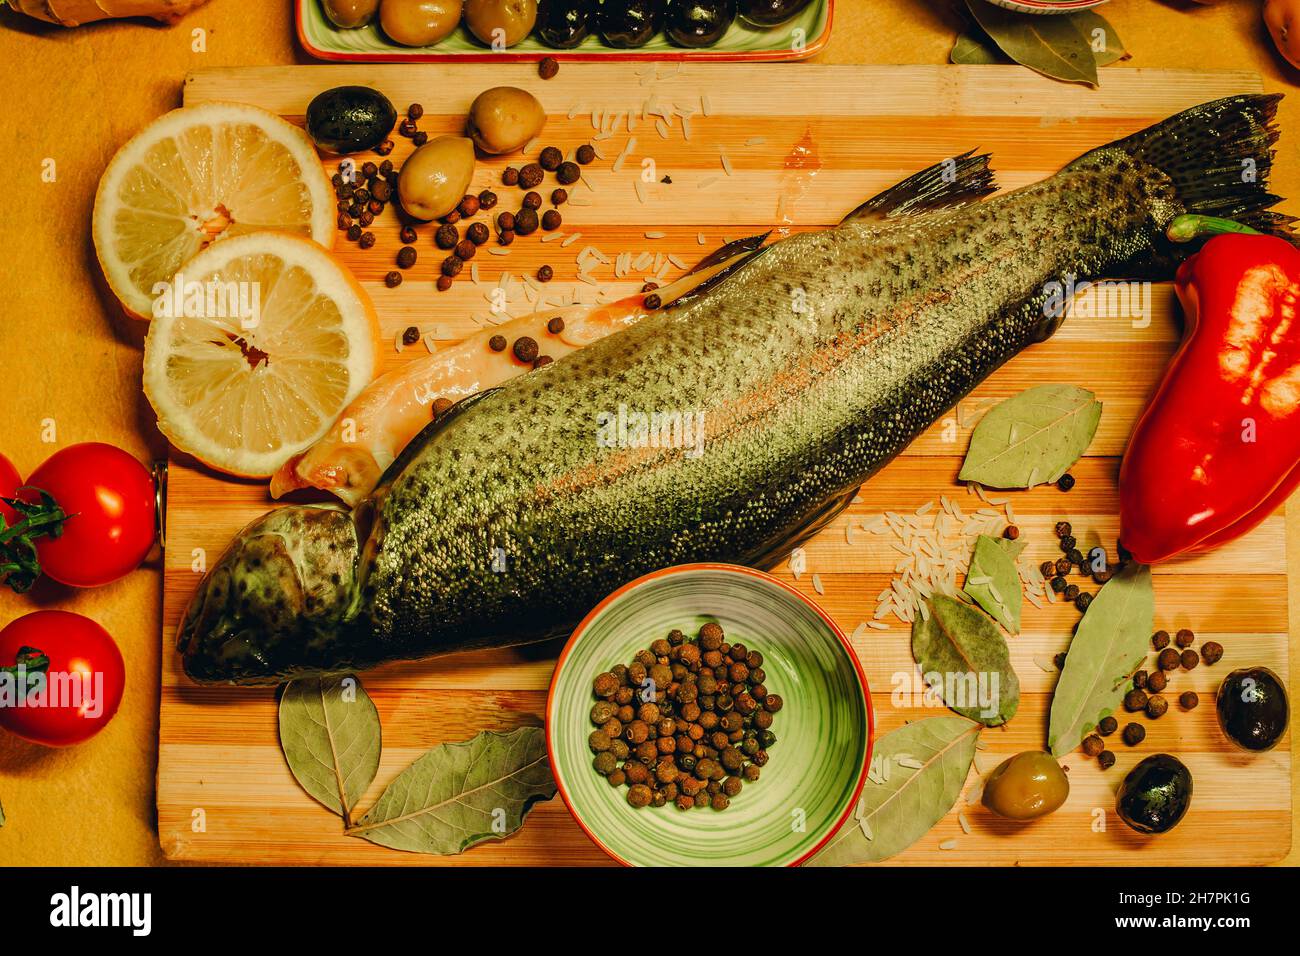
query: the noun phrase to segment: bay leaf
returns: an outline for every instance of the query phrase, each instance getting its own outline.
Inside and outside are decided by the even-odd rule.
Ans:
[[[1029,388],[1005,400],[986,413],[976,425],[959,476],[961,481],[974,481],[993,488],[1028,488],[1043,482],[1053,482],[1072,466],[1086,450],[1096,431],[1102,408],[1092,392],[1072,385],[1046,384]]]
[[[1122,41],[1112,25],[1101,15],[1092,10],[1083,10],[1065,16],[1072,21],[1089,42],[1097,66],[1104,66],[1131,57]]]
[[[1004,53],[1016,62],[1051,78],[1097,87],[1098,82],[1096,61],[1088,39],[1071,17],[1063,15],[1024,15],[981,0],[967,0],[967,4],[976,21]]]
[[[955,64],[973,65],[1007,64],[1008,58],[983,33],[967,32],[958,36],[950,53],[950,61]]]
[[[500,839],[517,831],[534,803],[554,797],[557,789],[548,762],[542,727],[523,727],[507,733],[481,732],[468,741],[439,745],[417,759],[390,783],[373,807],[347,833],[393,849],[446,855],[456,854],[486,840]]]
[[[998,538],[994,540],[1007,554],[1013,562],[1017,561],[1019,557],[1028,545],[1024,538],[1018,538],[1014,540],[1003,538]]]
[[[1006,539],[998,539],[980,534],[976,542],[963,590],[1010,634],[1019,634],[1023,599],[1020,577],[1013,554],[1001,544]]]
[[[1049,723],[1048,744],[1054,756],[1060,757],[1074,750],[1085,736],[1100,720],[1118,707],[1128,687],[1130,677],[1146,658],[1154,617],[1154,598],[1151,573],[1148,566],[1130,562],[1101,588],[1083,616],[1068,650],[1062,672],[1053,694]]]
[[[925,718],[908,724],[875,740],[872,759],[895,764],[889,775],[874,775],[865,782],[858,810],[859,826],[846,822],[806,866],[838,866],[886,860],[915,843],[948,813],[958,798],[973,761],[981,725],[957,716]],[[900,756],[910,757],[914,767],[904,767],[894,762]]]
[[[285,685],[279,708],[279,732],[283,753],[294,777],[308,794],[329,809],[347,819],[376,774],[381,753],[382,731],[375,706],[355,676],[300,678]]]
[[[919,615],[912,625],[912,652],[925,678],[937,674],[942,682],[940,688],[945,703],[962,716],[989,726],[1002,725],[1014,716],[1019,704],[1019,682],[1011,663],[1006,640],[993,621],[979,610],[944,594],[935,594],[929,601],[930,615]]]

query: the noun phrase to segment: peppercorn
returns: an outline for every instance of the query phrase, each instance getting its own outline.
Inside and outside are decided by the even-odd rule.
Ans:
[[[1118,723],[1115,717],[1108,715],[1099,721],[1097,727],[1098,732],[1103,736],[1109,736],[1114,733],[1118,726]]]
[[[1192,630],[1185,628],[1177,630],[1174,640],[1175,644],[1180,648],[1187,648],[1193,643],[1195,636]]]
[[[392,140],[387,140],[374,148],[375,153],[381,156],[386,156],[391,153],[395,145]]]
[[[561,214],[556,209],[552,209],[545,212],[541,219],[541,224],[544,231],[553,231],[561,226],[562,222]]]
[[[560,66],[558,62],[554,57],[546,56],[541,59],[538,63],[538,75],[543,80],[548,80],[556,76],[559,71]]]
[[[659,284],[653,281],[645,282],[639,291],[644,294],[655,291],[659,288]]]
[[[575,158],[580,165],[589,165],[596,157],[595,150],[593,146],[589,144],[583,144],[576,149]]]
[[[1140,743],[1145,739],[1146,733],[1144,726],[1136,722],[1129,722],[1124,728],[1122,736],[1125,743],[1130,746],[1135,746]]]
[[[399,234],[399,239],[401,243],[409,245],[417,241],[418,235],[415,229],[409,225],[401,227]]]
[[[546,171],[555,171],[563,161],[563,153],[557,147],[549,146],[543,149],[539,156],[538,164]]]
[[[1152,642],[1155,650],[1162,650],[1169,646],[1170,640],[1170,636],[1166,630],[1159,630],[1153,634]]]
[[[558,334],[564,330],[565,324],[562,317],[556,316],[547,321],[547,331],[552,334]],[[662,653],[667,654],[669,650],[666,650]]]
[[[1199,703],[1199,697],[1197,693],[1193,691],[1185,691],[1180,695],[1179,700],[1182,707],[1186,710],[1195,709]]]
[[[1157,658],[1157,663],[1161,670],[1168,671],[1176,669],[1181,664],[1181,657],[1178,651],[1173,648],[1168,647],[1161,651]]]
[[[1051,579],[1049,583],[1051,588],[1054,593],[1061,593],[1065,591],[1068,585],[1066,579],[1060,576],[1058,576]]]
[[[463,260],[454,254],[444,259],[440,267],[441,275],[452,277],[459,275],[463,268]]]
[[[1020,529],[1014,525],[1008,525],[1003,532],[1003,537],[1008,540],[1016,540],[1020,535]]]
[[[1212,665],[1218,662],[1222,658],[1224,651],[1223,647],[1219,642],[1209,641],[1203,644],[1200,650],[1202,660],[1208,665]]]
[[[643,303],[646,309],[653,311],[659,308],[662,304],[660,296],[656,293],[651,293],[644,298]]]
[[[358,219],[358,223],[364,228],[366,228],[373,224],[375,215],[371,210],[367,209],[362,211]],[[363,241],[365,237],[363,232]]]
[[[518,179],[518,185],[525,190],[531,190],[543,181],[544,176],[544,172],[541,166],[537,163],[528,163],[519,170]]]
[[[1103,568],[1093,572],[1092,577],[1095,583],[1099,585],[1103,585],[1109,581],[1113,576],[1113,572],[1107,568]]]
[[[385,276],[385,285],[389,288],[393,288],[401,284],[403,280],[401,273],[396,271],[389,271]]]
[[[379,174],[387,177],[394,171],[394,164],[389,160],[385,160],[379,164],[378,171]]]
[[[513,167],[507,167],[503,172],[502,179],[504,185],[513,186],[519,182],[520,178],[519,170]]]
[[[375,235],[371,232],[363,232],[359,240],[359,247],[362,249],[370,249],[375,245],[376,239]]]
[[[1080,566],[1082,571],[1082,566],[1084,562],[1084,557],[1078,548],[1072,548],[1067,552],[1067,556],[1072,566]]]
[[[353,197],[354,201],[359,205],[363,205],[369,202],[372,197],[369,191],[366,187],[359,187],[354,190]]]
[[[414,146],[419,147],[425,145],[428,141],[428,133],[424,131],[416,131],[411,137]]]
[[[1168,676],[1166,671],[1162,670],[1157,670],[1150,674],[1147,680],[1146,689],[1154,693],[1160,693],[1167,687],[1168,681]]]
[[[354,223],[347,230],[346,235],[349,240],[355,242],[360,240],[363,231],[360,225]],[[359,215],[359,209],[357,214]]]
[[[515,214],[515,232],[519,235],[525,236],[535,232],[539,224],[539,219],[535,210],[524,208]]]
[[[534,360],[533,367],[535,369],[541,368],[553,363],[553,358],[548,355],[539,355],[537,359]]]
[[[1200,662],[1200,656],[1193,650],[1189,648],[1183,651],[1180,657],[1180,662],[1182,667],[1187,670],[1193,670]]]
[[[473,195],[465,195],[458,205],[457,210],[463,218],[471,218],[479,212],[480,206],[480,202],[477,196]]]
[[[1080,590],[1076,584],[1068,584],[1063,593],[1067,601],[1074,602],[1080,596]]]
[[[491,235],[488,228],[483,222],[475,222],[468,227],[466,234],[467,239],[476,246],[486,243]]]
[[[1098,757],[1098,763],[1102,770],[1107,770],[1115,764],[1116,758],[1114,754],[1108,750],[1103,750]]]
[[[497,334],[490,338],[488,343],[490,348],[494,351],[499,352],[504,350],[508,343],[504,335]]]
[[[1148,700],[1148,696],[1144,691],[1135,688],[1127,693],[1123,700],[1123,705],[1126,710],[1130,712],[1137,712],[1143,710],[1146,706]]]
[[[515,233],[510,230],[504,230],[498,234],[498,241],[500,245],[505,246],[512,244],[515,238]]]
[[[1067,575],[1072,569],[1073,565],[1068,558],[1061,558],[1056,561],[1055,565],[1056,571],[1059,576]]]
[[[1093,599],[1093,594],[1086,592],[1080,592],[1075,600],[1075,607],[1081,612],[1086,612]]]
[[[1072,534],[1072,527],[1069,521],[1060,521],[1055,524],[1054,531],[1058,538]]]
[[[581,177],[581,169],[575,162],[567,161],[560,164],[556,172],[557,181],[562,185],[570,185],[577,182]]]
[[[1156,719],[1164,715],[1168,709],[1168,702],[1164,696],[1157,694],[1148,699],[1145,710],[1148,717],[1152,719]]]
[[[454,250],[455,256],[464,261],[472,259],[476,253],[477,247],[470,239],[466,238],[457,244]]]
[[[1041,576],[1045,579],[1049,579],[1055,576],[1055,561],[1043,561],[1039,568]]]
[[[539,356],[538,343],[530,337],[522,336],[516,340],[513,346],[513,354],[520,362],[531,363]],[[644,679],[639,680],[632,679],[635,684],[640,685]]]
[[[396,262],[399,267],[404,269],[409,268],[415,264],[417,257],[416,249],[411,246],[404,246],[397,255]]]
[[[1146,689],[1148,680],[1148,672],[1145,670],[1138,670],[1133,676],[1132,680],[1134,689]]]
[[[441,249],[448,250],[454,248],[459,241],[459,232],[456,226],[452,224],[443,224],[436,230],[434,238],[435,244]]]
[[[1086,737],[1082,742],[1082,748],[1084,753],[1090,757],[1094,757],[1101,753],[1105,748],[1104,744],[1100,736],[1094,734]]]
[[[551,194],[551,202],[553,206],[559,206],[566,202],[568,198],[567,190],[560,188],[555,188]]]
[[[417,327],[411,326],[405,329],[402,336],[402,341],[404,345],[412,345],[420,339],[420,333]]]
[[[1059,544],[1062,551],[1068,553],[1077,546],[1077,539],[1071,535],[1068,534],[1061,536]]]
[[[349,214],[344,211],[340,211],[337,216],[336,221],[336,225],[339,230],[345,231],[349,229],[353,223]]]
[[[414,134],[418,128],[415,122],[409,118],[404,120],[399,124],[398,129],[400,134],[408,137]]]
[[[1061,492],[1069,492],[1075,486],[1075,479],[1070,473],[1065,473],[1057,480],[1057,486]]]

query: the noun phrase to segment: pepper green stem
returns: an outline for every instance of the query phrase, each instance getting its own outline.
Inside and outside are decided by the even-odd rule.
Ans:
[[[1223,218],[1196,214],[1182,214],[1174,218],[1168,225],[1166,231],[1167,238],[1174,242],[1184,243],[1199,237],[1231,233],[1261,235],[1259,231],[1243,224]]]

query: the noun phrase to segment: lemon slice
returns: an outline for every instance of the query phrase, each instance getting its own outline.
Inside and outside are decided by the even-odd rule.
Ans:
[[[158,417],[159,428],[178,449],[221,471],[247,477],[265,477],[321,438],[377,371],[381,354],[379,325],[372,303],[350,273],[326,250],[306,239],[276,232],[258,232],[215,243],[189,262],[168,293],[158,296],[162,304],[149,327],[144,354],[144,390]]]
[[[335,234],[335,204],[326,175],[311,141],[303,131],[270,112],[242,104],[210,103],[168,112],[141,131],[117,152],[100,180],[93,212],[93,234],[96,251],[108,284],[129,312],[141,318],[150,317],[156,283],[168,281],[184,264],[214,241],[255,231],[272,230],[300,234],[331,248]]]

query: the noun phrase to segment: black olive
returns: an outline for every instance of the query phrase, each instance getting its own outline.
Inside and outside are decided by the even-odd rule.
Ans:
[[[1177,825],[1189,809],[1193,790],[1192,777],[1185,765],[1175,757],[1161,753],[1145,758],[1129,773],[1121,785],[1117,798],[1117,812],[1121,819],[1134,830],[1143,833],[1164,833]]]
[[[1220,725],[1226,735],[1239,746],[1250,751],[1264,751],[1272,748],[1285,732],[1289,717],[1289,705],[1285,687],[1276,674],[1267,668],[1255,667],[1233,671],[1224,680],[1218,692],[1216,706]]]
[[[739,15],[744,19],[758,26],[765,27],[775,26],[792,18],[808,6],[812,0],[739,0]]]
[[[736,0],[669,0],[666,15],[665,33],[669,41],[679,46],[694,48],[710,46],[718,42],[732,24],[736,14]]]
[[[538,9],[536,31],[543,43],[552,48],[567,49],[578,46],[589,34],[596,21],[598,6],[596,0],[543,0]]]
[[[319,148],[334,153],[353,153],[371,149],[386,141],[396,122],[397,114],[392,103],[380,92],[364,86],[344,86],[327,90],[317,95],[308,106],[306,113],[306,130]]]
[[[638,48],[646,44],[662,28],[665,0],[626,0],[626,2],[611,2],[602,4],[599,19],[599,30],[606,45],[617,48]]]

